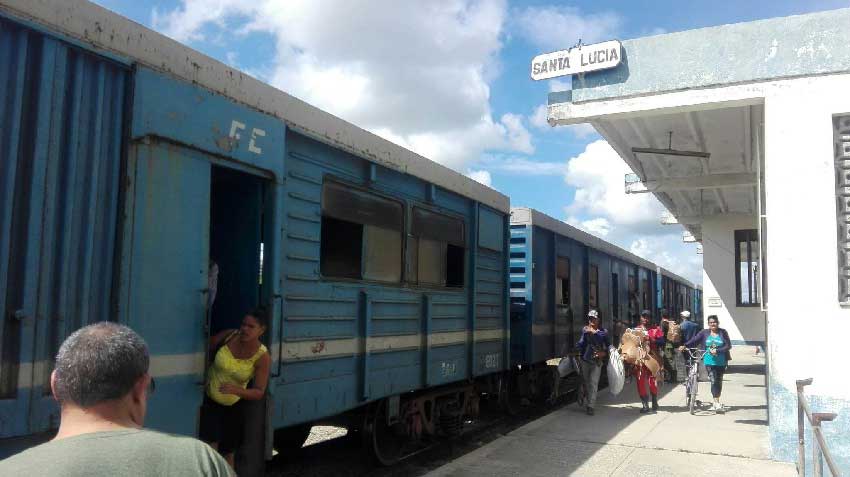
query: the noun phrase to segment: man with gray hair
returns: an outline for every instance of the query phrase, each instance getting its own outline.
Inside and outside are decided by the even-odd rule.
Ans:
[[[224,477],[233,475],[224,459],[209,446],[193,438],[175,436],[142,429],[149,395],[154,390],[154,382],[148,371],[150,362],[147,345],[139,335],[126,326],[109,322],[101,322],[84,327],[67,338],[60,348],[56,358],[56,366],[51,376],[52,391],[61,408],[61,419],[58,433],[51,441],[20,453],[0,462],[0,475],[35,476],[164,476],[168,475]]]

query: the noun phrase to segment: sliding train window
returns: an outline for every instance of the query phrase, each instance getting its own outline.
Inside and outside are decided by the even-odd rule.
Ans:
[[[420,285],[461,288],[464,286],[465,269],[465,225],[463,220],[414,206],[412,210],[410,247],[411,251],[409,280]]]
[[[556,284],[555,288],[556,300],[556,304],[563,305],[570,305],[570,262],[568,258],[564,257],[557,257],[556,264]]]
[[[599,281],[598,266],[594,265],[590,265],[589,272],[589,281],[588,306],[594,309],[598,307],[598,285]]]
[[[320,266],[322,275],[326,277],[358,279],[383,282],[397,283],[401,281],[402,263],[402,242],[404,218],[403,204],[335,181],[326,181],[323,186],[322,197],[322,221]]]
[[[649,296],[649,279],[641,279],[641,308],[646,309],[652,308],[651,307]]]
[[[628,278],[629,317],[629,319],[634,319],[637,315],[639,310],[637,286],[637,278],[633,275],[629,275]]]

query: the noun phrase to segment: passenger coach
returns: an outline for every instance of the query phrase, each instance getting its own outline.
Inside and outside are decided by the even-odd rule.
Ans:
[[[506,196],[341,120],[111,12],[87,2],[1,0],[0,5],[0,293],[2,360],[0,371],[0,453],[8,454],[47,437],[58,425],[58,410],[50,395],[49,376],[57,347],[74,329],[99,320],[117,320],[138,330],[148,342],[157,389],[149,403],[147,425],[160,430],[195,436],[202,395],[208,337],[220,329],[237,326],[244,312],[260,303],[270,306],[272,319],[266,338],[273,360],[267,400],[254,407],[247,448],[270,457],[273,431],[279,446],[302,444],[312,423],[342,420],[365,431],[378,458],[387,463],[401,456],[397,428],[418,429],[417,435],[454,434],[477,408],[479,393],[498,388],[499,373],[509,367],[507,263],[509,205]],[[217,287],[211,288],[208,274],[213,261],[219,268]]]
[[[658,269],[653,263],[558,220],[530,208],[512,208],[510,228],[511,362],[517,374],[515,386],[521,393],[544,398],[559,388],[557,375],[547,361],[567,355],[578,340],[589,309],[597,309],[603,326],[613,331],[615,319],[625,326],[636,324],[640,310],[650,309],[658,316],[656,288]]]

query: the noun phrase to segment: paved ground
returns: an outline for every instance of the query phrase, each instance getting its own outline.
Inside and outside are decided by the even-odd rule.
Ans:
[[[587,416],[573,404],[528,424],[428,474],[432,476],[656,476],[705,476],[732,475],[736,477],[763,476],[779,477],[796,475],[794,464],[769,461],[763,358],[752,355],[752,348],[738,348],[724,382],[723,402],[730,408],[725,414],[716,414],[706,406],[693,416],[684,408],[684,387],[669,385],[662,388],[661,411],[655,415],[642,415],[633,382],[627,382],[622,393],[616,398],[606,391],[601,391],[596,416]],[[700,383],[700,398],[710,402],[709,383]]]

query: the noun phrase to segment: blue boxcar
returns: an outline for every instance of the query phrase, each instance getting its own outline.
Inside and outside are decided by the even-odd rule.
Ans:
[[[296,430],[303,442],[305,424],[343,417],[390,423],[416,414],[429,434],[455,429],[477,406],[478,392],[494,387],[510,362],[507,270],[508,198],[98,7],[84,3],[65,8],[57,1],[0,6],[0,291],[2,366],[0,370],[0,455],[45,437],[58,423],[58,411],[49,393],[49,375],[58,345],[72,331],[91,322],[117,319],[144,335],[151,349],[151,372],[157,379],[157,391],[149,401],[148,426],[189,436],[196,433],[209,334],[238,325],[245,311],[261,303],[270,306],[272,321],[266,337],[273,361],[268,399],[251,411],[266,430]],[[253,447],[269,450],[272,441],[257,429],[252,439]],[[219,267],[218,287],[213,291],[207,278],[213,260]]]
[[[655,310],[657,266],[613,245],[535,210],[526,208],[512,208],[510,232],[511,362],[515,368],[521,367],[516,384],[523,394],[547,394],[559,388],[549,381],[556,377],[547,361],[564,356],[571,352],[580,335],[588,311],[593,308],[599,312],[602,326],[614,331],[614,320],[622,321],[624,327],[633,325],[642,309]]]

